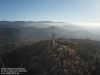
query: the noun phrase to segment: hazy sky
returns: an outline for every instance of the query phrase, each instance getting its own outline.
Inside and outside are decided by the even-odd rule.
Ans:
[[[0,0],[0,20],[17,21],[15,20],[20,21],[20,20],[23,21],[49,21],[60,22],[58,21],[63,22],[69,23],[82,24],[88,24],[92,25],[97,24],[95,25],[100,25],[100,0]]]

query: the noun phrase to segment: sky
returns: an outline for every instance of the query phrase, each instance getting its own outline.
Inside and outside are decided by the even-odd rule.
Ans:
[[[47,21],[60,22],[64,22],[74,24],[82,25],[86,25],[99,26],[100,24],[100,0],[0,0],[0,21],[4,20],[11,21]]]

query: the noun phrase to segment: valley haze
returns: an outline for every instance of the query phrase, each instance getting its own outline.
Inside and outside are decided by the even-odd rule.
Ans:
[[[100,36],[99,31],[100,33],[100,28],[99,27],[95,27],[97,28],[91,26],[90,28],[87,24],[87,26],[84,26],[73,24],[63,22],[59,22],[45,21],[0,21],[0,28],[18,28],[16,29],[21,28],[23,28],[36,27],[36,28],[41,30],[41,29],[45,28],[46,29],[42,31],[44,31],[49,28],[53,26],[55,26],[55,31],[57,35],[59,35],[57,31],[56,30],[57,27],[62,32],[60,37],[64,37],[67,38],[73,36],[73,38],[78,38],[83,39],[81,38],[87,39],[100,40]],[[52,31],[52,29],[47,32],[50,32],[46,35],[51,35]],[[42,33],[37,33],[40,34]]]

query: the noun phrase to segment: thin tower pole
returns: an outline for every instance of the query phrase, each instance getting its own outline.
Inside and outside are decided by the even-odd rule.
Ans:
[[[53,35],[54,33],[54,25],[53,27]]]
[[[54,31],[54,27],[53,25],[53,29],[52,40],[52,44],[54,48],[55,46],[55,36]]]

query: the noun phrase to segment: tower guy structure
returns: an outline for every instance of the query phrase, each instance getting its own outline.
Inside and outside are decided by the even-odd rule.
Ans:
[[[55,36],[54,29],[54,25],[53,27],[53,31],[52,38],[52,43],[54,49],[55,47]]]

